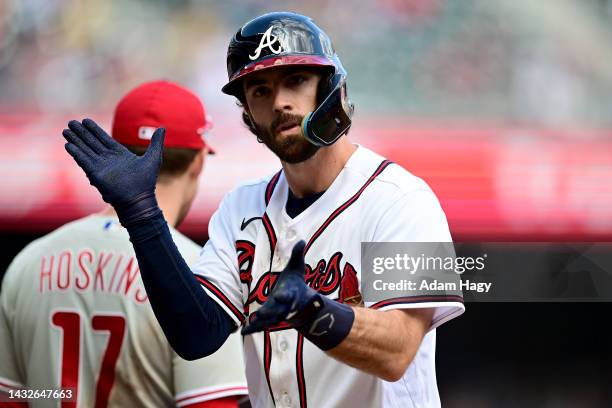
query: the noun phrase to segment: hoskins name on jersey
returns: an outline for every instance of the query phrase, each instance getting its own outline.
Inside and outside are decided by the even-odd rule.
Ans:
[[[137,261],[133,255],[108,251],[101,251],[97,253],[86,247],[75,252],[68,248],[58,253],[42,256],[40,260],[39,287],[39,293],[70,290],[103,292],[131,298],[134,302],[142,304],[149,301],[144,288],[138,277],[140,273]]]

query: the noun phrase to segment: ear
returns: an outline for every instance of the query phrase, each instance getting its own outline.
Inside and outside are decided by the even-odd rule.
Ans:
[[[205,147],[198,152],[198,153],[194,158],[187,171],[190,178],[198,178],[202,172],[204,165],[206,156],[208,153],[208,149],[209,148]]]

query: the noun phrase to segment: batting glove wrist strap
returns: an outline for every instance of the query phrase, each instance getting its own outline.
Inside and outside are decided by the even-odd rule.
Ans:
[[[161,213],[161,211],[155,197],[154,191],[151,191],[142,193],[126,202],[116,203],[114,207],[121,223],[125,228],[140,222],[149,220]]]
[[[306,338],[322,350],[326,351],[335,347],[341,343],[348,335],[353,325],[355,315],[353,309],[349,306],[330,299],[321,295],[317,295],[311,304],[302,312],[310,315],[308,321],[297,328]]]

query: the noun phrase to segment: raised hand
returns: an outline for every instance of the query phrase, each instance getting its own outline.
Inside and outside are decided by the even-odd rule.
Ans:
[[[81,122],[74,120],[69,122],[68,127],[62,133],[67,141],[65,148],[75,161],[85,172],[91,184],[97,188],[101,194],[104,201],[114,206],[123,224],[139,220],[153,210],[157,210],[157,205],[154,194],[157,177],[161,163],[165,128],[159,128],[154,133],[149,147],[143,156],[138,156],[113,139],[91,119],[86,119]]]

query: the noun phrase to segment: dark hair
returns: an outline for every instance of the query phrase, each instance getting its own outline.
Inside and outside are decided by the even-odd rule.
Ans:
[[[161,177],[169,177],[182,175],[191,164],[200,151],[186,148],[164,148],[159,175]],[[130,151],[140,156],[144,154],[147,148],[143,146],[126,146]]]
[[[241,117],[242,115],[242,121],[249,131],[258,137],[258,132],[250,117],[245,108],[246,103],[241,101],[242,100],[239,100],[236,102],[239,107],[242,108]]]

